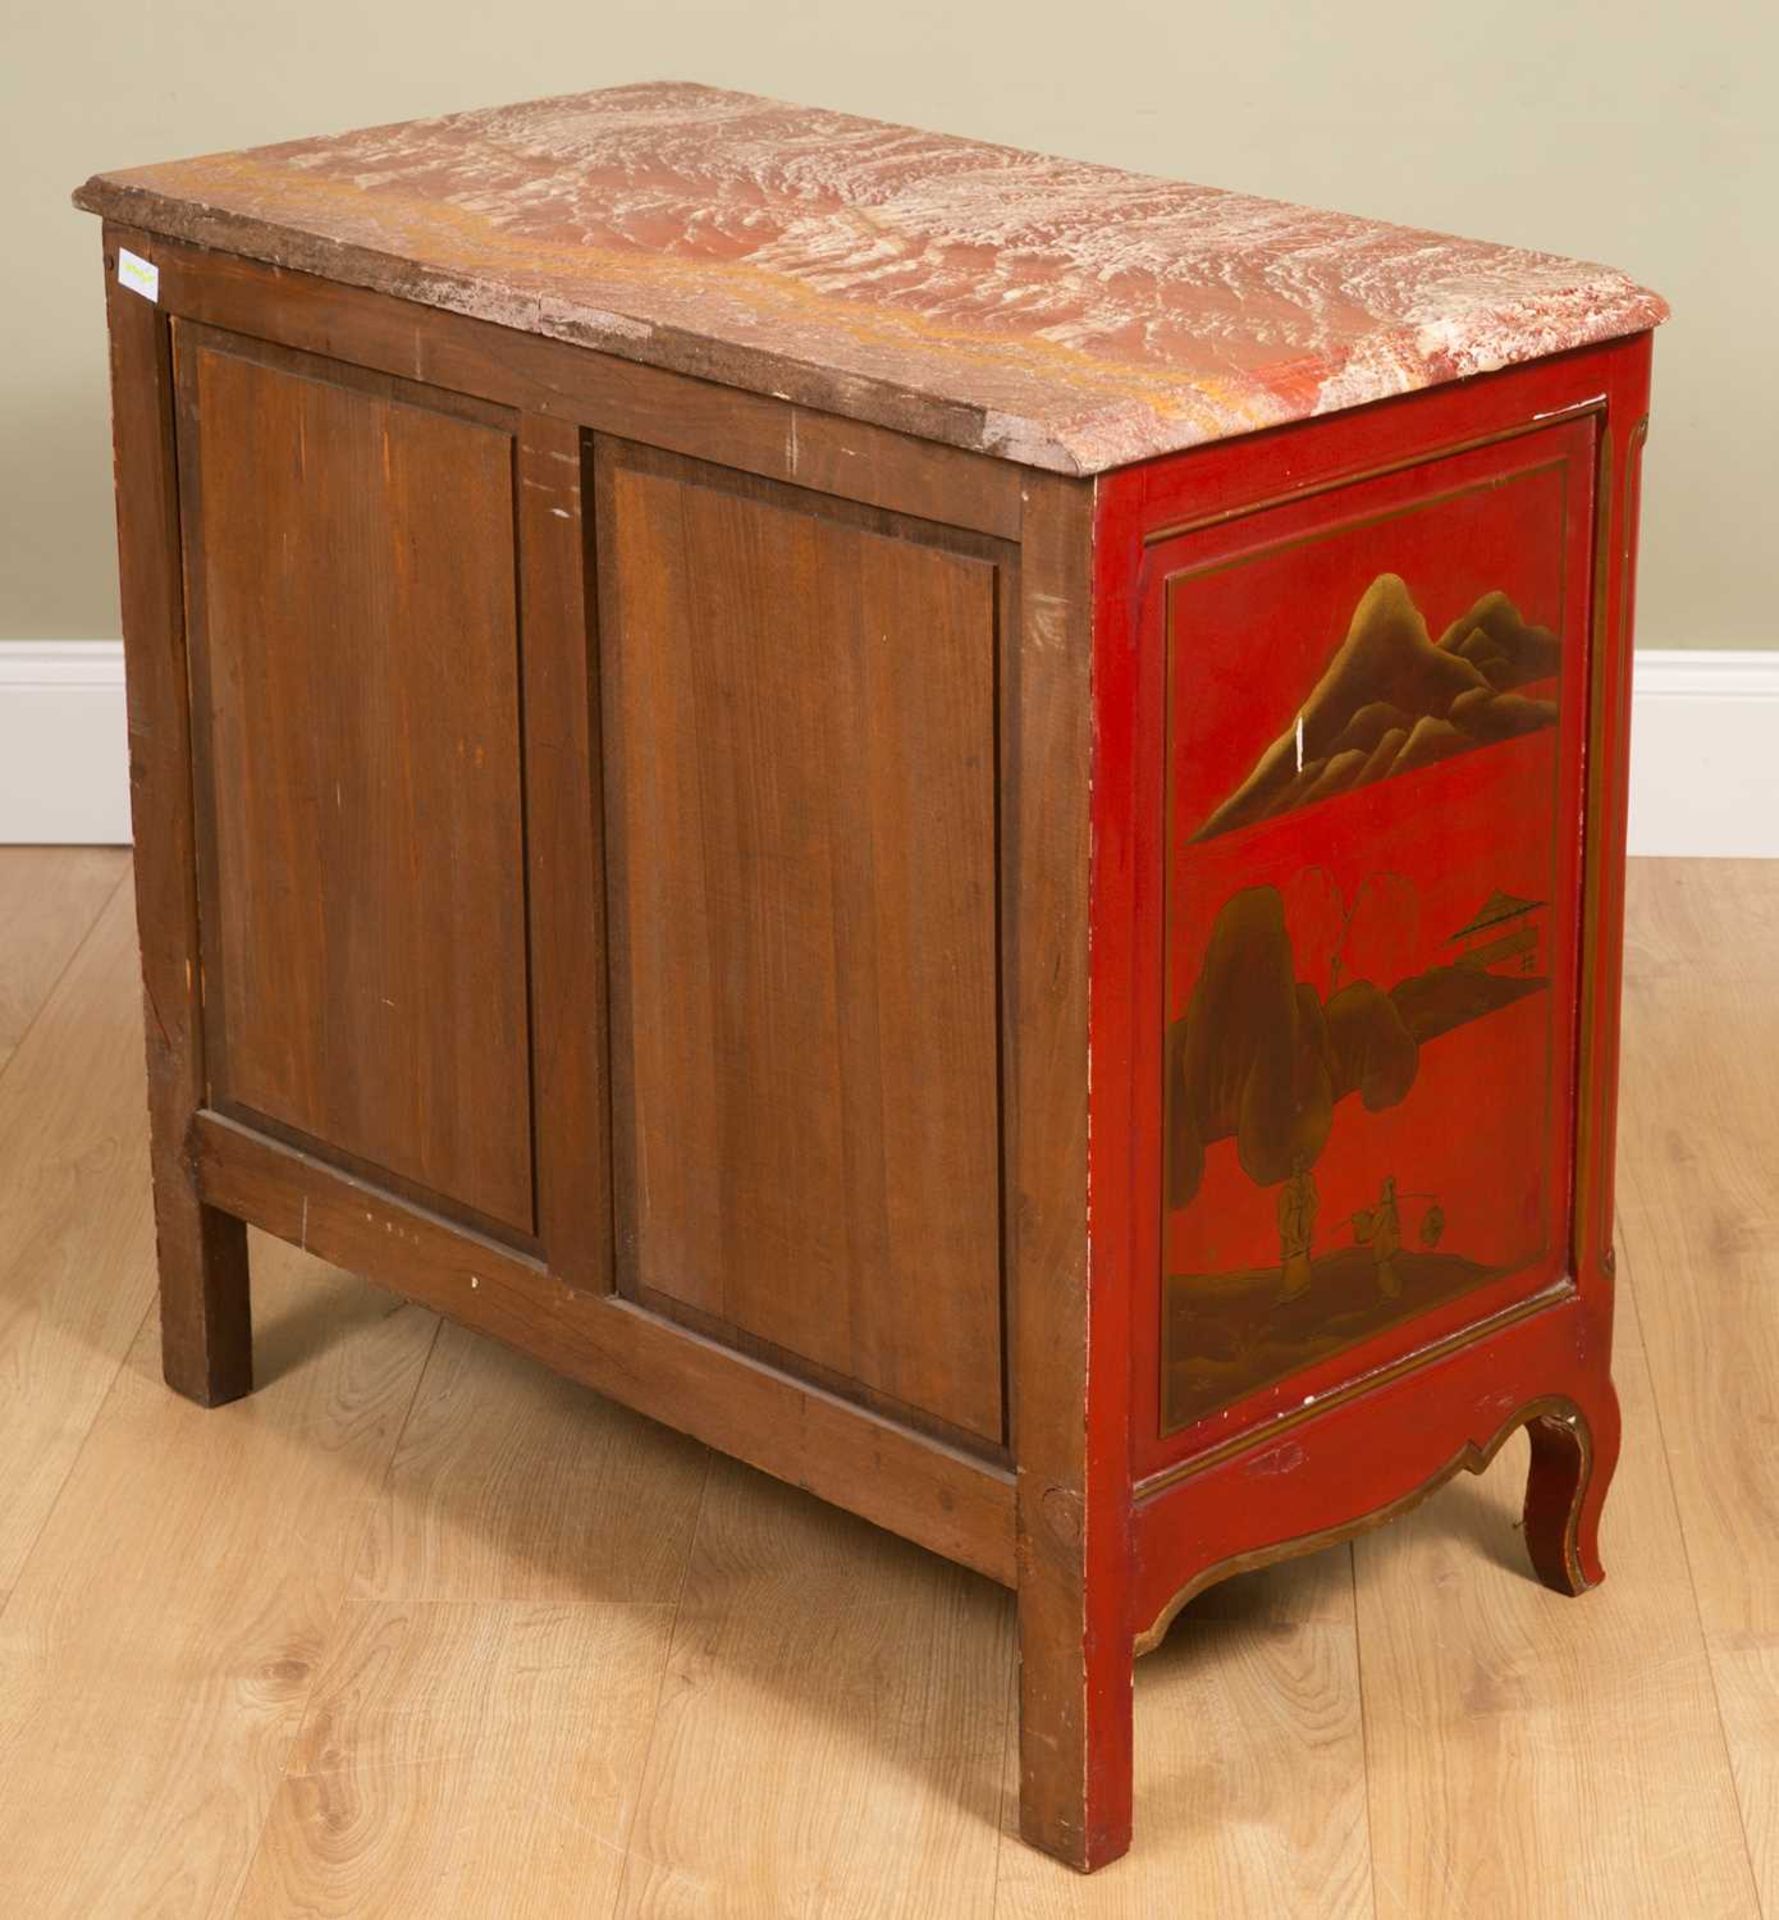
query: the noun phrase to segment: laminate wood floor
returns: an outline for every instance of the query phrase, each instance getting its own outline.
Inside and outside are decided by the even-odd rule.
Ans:
[[[159,1385],[130,877],[121,853],[0,849],[0,1915],[51,1916],[954,1916],[1729,1916],[1779,1915],[1779,863],[1632,863],[1622,1127],[1619,1356],[1627,1445],[1605,1522],[1606,1587],[1577,1604],[1533,1584],[1515,1530],[1524,1443],[1380,1534],[1206,1594],[1137,1671],[1137,1841],[1130,1858],[1084,1882],[1015,1839],[1012,1600],[996,1588],[272,1241],[254,1241],[260,1392],[206,1415]]]

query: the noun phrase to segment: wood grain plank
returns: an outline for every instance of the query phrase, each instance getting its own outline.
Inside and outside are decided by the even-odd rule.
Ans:
[[[1601,1917],[1672,1916],[1682,1887],[1688,1912],[1724,1919],[1758,1913],[1641,1348],[1627,1316],[1619,1325],[1615,1368],[1627,1439],[1606,1513],[1606,1584],[1579,1602],[1551,1593],[1533,1581],[1516,1528],[1528,1457],[1524,1436],[1516,1436],[1482,1480],[1458,1479],[1405,1519],[1355,1542],[1374,1883],[1379,1920],[1502,1913]]]
[[[255,1250],[261,1391],[228,1409],[203,1413],[162,1386],[152,1324],[137,1339],[0,1619],[0,1850],[10,1911],[70,1916],[154,1912],[195,1920],[229,1911],[298,1728],[314,1668],[330,1639],[375,1495],[437,1322],[297,1253],[263,1244]]]
[[[852,1509],[1010,1585],[1013,1577],[1013,1486],[1006,1472],[789,1377],[610,1295],[587,1294],[552,1282],[539,1264],[230,1121],[203,1113],[194,1128],[200,1186],[211,1202],[342,1265],[378,1272],[387,1284],[453,1318],[546,1359],[552,1367],[728,1453]]]
[[[1779,1168],[1772,1152],[1779,1125],[1779,872],[1773,863],[1638,861],[1631,867],[1619,1197],[1622,1242],[1619,1267],[1645,1341],[1685,1544],[1756,1878],[1766,1913],[1779,1913]]]
[[[586,453],[580,429],[562,421],[524,415],[517,436],[523,758],[530,980],[532,1102],[539,1238],[551,1271],[571,1285],[604,1292],[613,1287],[605,872],[600,770],[594,743],[598,708],[597,647],[590,629],[590,514],[584,510]]]
[[[355,1594],[383,1601],[605,1601],[640,1604],[674,1598],[683,1578],[709,1455],[706,1449],[477,1334],[449,1325],[442,1328],[379,1502],[354,1585]]]
[[[513,434],[507,429],[374,390],[325,362],[239,350],[229,336],[182,326],[176,337],[183,526],[193,669],[209,1093],[528,1234],[534,1226],[514,523]]]
[[[1138,1664],[1135,1693],[1135,1846],[1128,1859],[1088,1879],[1019,1842],[1012,1817],[1001,1856],[995,1920],[1049,1920],[1049,1916],[1141,1920],[1164,1914],[1204,1914],[1227,1920],[1301,1914],[1334,1920],[1371,1915],[1359,1670],[1349,1580],[1345,1620],[1305,1624],[1258,1618],[1210,1619],[1189,1608],[1160,1648]],[[1009,1816],[1017,1757],[1009,1752]]]
[[[188,1151],[189,1123],[208,1086],[197,872],[198,825],[194,805],[191,680],[182,566],[170,326],[161,309],[126,290],[114,272],[121,247],[142,237],[106,227],[105,246],[121,610],[126,661],[134,853],[133,872],[140,947],[164,1374],[176,1390],[209,1407],[244,1396],[252,1387],[252,1344],[247,1239],[241,1223],[204,1205],[196,1194]]]
[[[327,279],[138,233],[130,243],[156,262],[161,272],[161,301],[166,310],[234,332],[325,355],[344,354],[363,366],[617,436],[874,506],[1016,540],[1020,532],[1022,472],[1005,461],[728,385],[657,369]]]
[[[671,1603],[474,1605],[355,1602],[348,1608],[316,1684],[300,1736],[235,1912],[236,1920],[296,1915],[348,1917],[566,1915],[593,1920],[612,1911],[672,1620]]]
[[[618,1909],[625,1915],[775,1916],[775,1920],[892,1920],[893,1916],[986,1913],[993,1897],[1002,1746],[1010,1723],[1013,1607],[984,1581],[721,1460],[715,1462],[672,1645]]]
[[[624,1290],[648,1302],[675,1302],[995,1446],[1003,1441],[996,977],[995,713],[997,565],[978,539],[842,515],[834,504],[633,449],[601,447],[598,526],[611,892],[618,1267]]]
[[[1120,1570],[1127,1555],[1129,1468],[1124,1310],[1129,1291],[1114,1282],[1093,1297],[1089,1191],[1090,808],[1095,766],[1092,643],[1093,490],[1035,474],[1026,486],[1017,629],[1006,650],[1002,877],[1007,910],[1003,989],[1004,1042],[1008,1066],[1007,1170],[1009,1367],[1017,1483],[1018,1616],[1023,1830],[1032,1841],[1083,1866],[1113,1858],[1128,1844],[1129,1636]]]
[[[122,848],[0,847],[0,1073],[127,869],[130,857]]]
[[[131,888],[115,886],[111,899],[0,1078],[0,1595],[12,1586],[57,1499],[87,1432],[155,1296],[154,1239],[149,1194],[136,936]],[[43,931],[25,924],[15,950],[11,928],[0,931],[1,970],[20,980]]]

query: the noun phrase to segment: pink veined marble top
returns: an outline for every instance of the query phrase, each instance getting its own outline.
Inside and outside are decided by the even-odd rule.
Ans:
[[[1663,300],[1606,267],[1291,205],[686,83],[610,89],[99,175],[76,193],[76,204],[129,224],[1063,472],[1087,474],[1649,328],[1667,316]]]

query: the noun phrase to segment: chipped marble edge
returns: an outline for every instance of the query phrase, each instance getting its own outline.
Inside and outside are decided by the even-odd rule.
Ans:
[[[1622,277],[1585,320],[1568,322],[1560,345],[1528,340],[1526,352],[1493,355],[1419,378],[1395,354],[1373,358],[1368,369],[1331,373],[1313,405],[1279,404],[1220,434],[1132,401],[1095,409],[1060,423],[999,410],[631,315],[517,295],[501,283],[193,201],[98,173],[72,193],[74,207],[160,237],[323,278],[495,325],[851,419],[1011,463],[1083,479],[1181,452],[1361,407],[1651,330],[1670,316],[1663,297]],[[1495,336],[1512,336],[1516,302],[1507,302],[1493,316]]]

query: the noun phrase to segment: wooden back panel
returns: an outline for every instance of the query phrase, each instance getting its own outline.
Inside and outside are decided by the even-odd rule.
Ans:
[[[614,1161],[619,1282],[627,1292],[991,1442],[1004,1438],[997,1003],[996,662],[1006,548],[656,452],[602,441],[597,474],[602,696],[612,919]]]
[[[492,1223],[527,1234],[534,1228],[511,424],[499,410],[431,394],[395,380],[181,323],[176,352],[183,529],[193,669],[210,1103],[259,1118]]]

